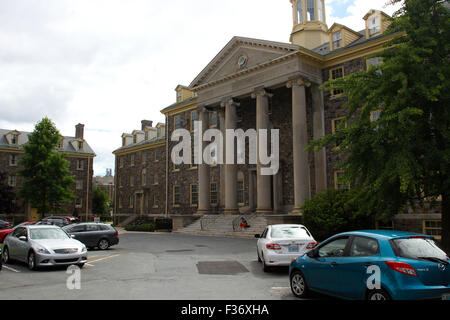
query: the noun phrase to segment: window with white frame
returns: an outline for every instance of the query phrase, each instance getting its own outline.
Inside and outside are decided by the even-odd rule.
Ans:
[[[373,17],[369,19],[369,34],[370,36],[375,35],[379,33],[380,33],[381,27],[380,21],[380,17]]]
[[[173,204],[174,206],[178,206],[181,205],[181,187],[177,185],[173,187]]]
[[[16,176],[11,175],[11,176],[8,177],[8,185],[12,187],[15,187],[16,185]]]
[[[15,154],[11,154],[10,157],[9,165],[12,166],[17,166],[17,155]]]
[[[341,48],[342,46],[342,33],[341,31],[337,31],[332,34],[333,44],[333,49]]]
[[[11,137],[11,144],[13,145],[17,145],[19,140],[19,138],[18,134],[12,134]]]
[[[77,170],[83,170],[84,168],[84,161],[82,160],[77,160]]]
[[[198,206],[198,185],[196,184],[191,184],[190,188],[190,192],[191,206]]]

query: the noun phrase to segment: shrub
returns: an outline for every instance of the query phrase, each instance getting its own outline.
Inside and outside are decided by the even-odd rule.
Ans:
[[[126,231],[131,231],[148,232],[154,232],[155,230],[155,224],[151,223],[144,223],[146,224],[134,225],[127,225],[125,228]]]
[[[357,189],[348,190],[338,190],[330,189],[325,192],[317,195],[311,199],[307,200],[302,208],[303,212],[303,223],[318,241],[322,241],[335,234],[347,231],[370,229],[374,227],[375,216],[375,212],[361,212],[359,204],[361,191]]]

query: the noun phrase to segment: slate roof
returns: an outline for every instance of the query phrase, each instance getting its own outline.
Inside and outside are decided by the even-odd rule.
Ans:
[[[145,140],[134,144],[127,145],[117,149],[114,151],[112,152],[115,153],[120,151],[124,151],[136,147],[142,146],[149,145],[160,142],[165,142],[165,136],[157,138],[154,138],[149,140]]]
[[[6,138],[6,134],[16,130],[1,129],[0,130],[0,148],[5,148],[15,150],[19,150],[23,149],[24,144],[28,143],[28,135],[32,133],[26,132],[17,130],[19,133],[20,131],[19,145],[10,145]],[[57,150],[60,152],[65,152],[70,153],[95,155],[95,153],[86,141],[84,143],[84,151],[78,151],[72,146],[71,142],[78,139],[73,137],[64,136],[64,145],[62,150]]]
[[[366,33],[365,29],[358,32],[361,35],[359,39],[346,46],[333,51],[330,51],[330,44],[329,42],[325,43],[318,47],[312,50],[314,52],[323,56],[327,56],[328,55],[337,53],[362,44],[384,37],[384,35],[382,34],[372,37],[369,39],[366,38]]]

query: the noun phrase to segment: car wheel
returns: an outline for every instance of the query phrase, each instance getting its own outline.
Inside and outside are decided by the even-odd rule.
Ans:
[[[271,267],[268,266],[265,261],[264,256],[262,256],[261,260],[262,258],[263,267],[263,271],[265,272],[269,272],[271,271]]]
[[[98,248],[101,250],[105,250],[109,248],[110,245],[108,240],[106,239],[101,239],[98,244]]]
[[[2,258],[4,263],[6,264],[10,263],[9,252],[8,247],[4,247]]]
[[[28,266],[29,270],[36,270],[36,260],[35,253],[32,251],[31,251],[28,256]]]
[[[298,298],[304,298],[307,296],[307,292],[308,290],[305,278],[303,274],[299,271],[294,271],[291,276],[290,281],[291,290],[294,295]]]
[[[381,301],[386,300],[384,301],[391,300],[391,299],[388,293],[385,291],[381,289],[379,290],[373,290],[368,292],[367,296],[367,300],[377,300]]]

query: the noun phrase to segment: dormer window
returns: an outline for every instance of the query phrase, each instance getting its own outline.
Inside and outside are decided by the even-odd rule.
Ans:
[[[82,141],[78,141],[78,150],[83,150],[84,144]]]
[[[182,100],[182,90],[178,90],[177,93],[177,102],[181,102]]]
[[[145,131],[145,141],[147,141],[149,137],[149,132],[147,131]]]
[[[369,35],[372,36],[377,34],[380,33],[381,30],[380,17],[373,17],[369,19]]]
[[[58,149],[63,149],[64,144],[63,139],[61,139],[58,144]]]
[[[342,32],[340,31],[333,33],[332,37],[333,39],[333,49],[336,49],[342,47]]]
[[[133,135],[133,144],[136,144],[137,142],[137,135],[135,135],[137,134]]]
[[[157,130],[157,138],[160,138],[161,136],[161,127],[158,127]]]
[[[12,134],[11,137],[11,144],[14,145],[18,145],[19,141],[19,135],[17,134]]]
[[[126,146],[126,139],[124,136],[122,139],[122,146]]]

